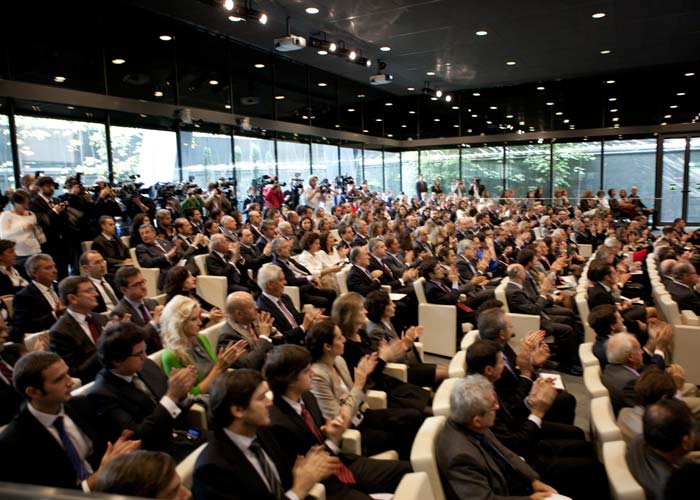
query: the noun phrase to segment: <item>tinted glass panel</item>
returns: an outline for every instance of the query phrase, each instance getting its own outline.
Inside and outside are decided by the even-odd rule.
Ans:
[[[523,146],[506,146],[506,187],[513,190],[516,198],[525,197],[528,191],[534,191],[539,187],[542,191],[543,198],[550,198],[550,145],[527,145]],[[491,192],[492,197],[500,196],[500,193]]]
[[[465,185],[468,189],[474,177],[479,178],[481,183],[494,197],[500,194],[502,189],[504,173],[503,156],[503,147],[499,146],[491,146],[487,147],[476,147],[462,148],[461,152],[462,156],[462,173]]]
[[[416,151],[401,152],[401,177],[402,191],[407,195],[409,200],[414,196],[416,196],[416,182],[418,179],[418,152]]]
[[[253,184],[253,180],[265,175],[275,174],[275,158],[274,141],[270,140],[254,138],[242,136],[234,136],[235,157],[236,175],[238,183],[238,198],[242,200],[245,196],[247,190]]]
[[[301,177],[305,183],[311,171],[310,158],[310,145],[307,143],[297,142],[277,141],[278,174],[280,181],[289,184],[290,179]]]
[[[319,180],[326,178],[333,182],[339,171],[338,146],[312,143],[312,169],[314,175],[318,176]]]
[[[432,150],[420,152],[420,171],[428,185],[430,190],[436,179],[440,179],[443,192],[448,193],[452,183],[459,175],[459,149],[448,149],[446,150]]]
[[[700,219],[700,138],[690,138],[689,172],[689,184],[687,189],[689,190],[687,213],[687,221],[696,225]]]
[[[639,194],[646,206],[653,206],[653,198],[655,190],[655,171],[657,143],[656,139],[633,139],[635,140],[604,141],[604,180],[603,184],[605,191],[612,187],[618,191],[624,187],[628,192],[633,185],[638,187]],[[662,192],[664,197],[668,192],[668,186],[664,186]]]
[[[662,186],[661,217],[661,221],[670,221],[682,215],[684,171],[686,140],[685,138],[672,138],[663,140],[663,163]]]
[[[364,179],[368,181],[368,186],[371,191],[384,191],[383,182],[383,159],[381,151],[369,150],[365,149],[364,154]]]
[[[9,118],[5,115],[0,115],[0,189],[3,191],[15,187],[15,181],[13,169],[13,162],[11,150],[11,144],[9,124]]]
[[[135,175],[139,176],[138,182],[143,182],[145,186],[150,186],[157,182],[167,182],[179,179],[176,136],[175,132],[114,126],[110,128],[115,181],[128,181],[130,176]]]
[[[601,170],[601,142],[583,142],[581,143],[554,144],[553,148],[554,174],[554,188],[567,188],[570,201],[574,203],[584,191],[589,190],[594,194],[599,189]]]
[[[395,197],[399,195],[402,191],[401,184],[401,153],[395,152],[388,152],[384,151],[384,169],[385,191]]]
[[[181,141],[182,160],[183,170],[183,180],[187,181],[192,177],[193,181],[205,190],[209,182],[213,182],[219,179],[232,177],[233,173],[231,142],[230,136],[184,131],[180,133]]]

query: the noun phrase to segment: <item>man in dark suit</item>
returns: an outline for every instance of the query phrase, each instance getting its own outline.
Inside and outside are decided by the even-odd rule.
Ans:
[[[121,292],[123,296],[117,306],[111,311],[111,315],[124,319],[128,315],[129,320],[145,330],[146,334],[147,353],[151,354],[163,348],[162,342],[160,338],[160,330],[159,321],[163,306],[158,304],[154,299],[146,298],[147,289],[146,282],[138,268],[131,266],[122,266],[115,276],[115,285]]]
[[[437,438],[436,447],[437,464],[445,489],[446,498],[453,500],[467,498],[544,498],[550,494],[557,493],[555,489],[541,481],[538,473],[517,455],[503,445],[490,430],[494,423],[499,404],[490,382],[480,375],[470,375],[457,381],[452,391],[451,404],[451,415]],[[542,496],[533,496],[538,492],[542,492]]]
[[[416,183],[416,193],[419,199],[421,199],[422,193],[427,193],[428,191],[428,187],[427,182],[424,181],[424,179],[423,175],[419,175],[418,181]]]
[[[459,279],[457,272],[446,275],[444,268],[436,257],[426,258],[421,264],[420,269],[421,276],[425,279],[425,283],[424,287],[426,299],[430,304],[453,305],[457,308],[457,333],[462,331],[461,325],[468,322],[475,325],[476,319],[475,312],[467,305],[460,300]],[[449,287],[443,281],[446,277],[453,286]]]
[[[59,285],[59,291],[62,301],[67,304],[67,312],[49,329],[50,350],[56,353],[65,361],[69,368],[71,376],[78,378],[84,383],[92,382],[100,368],[96,348],[96,344],[107,320],[103,315],[92,312],[97,305],[97,293],[91,281],[87,277],[71,276],[61,281]]]
[[[139,233],[143,242],[136,247],[136,255],[140,266],[147,268],[159,268],[158,288],[162,290],[167,272],[173,267],[177,265],[182,255],[180,250],[181,242],[177,241],[174,243],[168,240],[157,239],[155,229],[151,224],[143,225],[139,229]]]
[[[98,251],[90,250],[81,255],[79,262],[82,273],[89,278],[98,293],[97,297],[98,305],[93,311],[103,313],[111,310],[118,304],[119,300],[113,284],[106,274],[107,268],[106,261]]]
[[[245,261],[245,267],[248,269],[252,269],[255,274],[261,266],[266,263],[271,262],[271,244],[266,245],[262,251],[254,243],[254,236],[252,232],[249,228],[242,228],[239,243],[239,249],[241,256]]]
[[[414,238],[413,249],[416,256],[422,259],[425,259],[432,256],[435,256],[435,250],[429,242],[427,229],[423,226],[421,226],[414,230]]]
[[[679,310],[691,310],[696,314],[700,314],[700,296],[695,290],[698,280],[698,275],[693,265],[687,262],[677,262],[673,268],[673,277],[666,283],[666,287],[673,299],[678,305]]]
[[[106,441],[100,436],[93,424],[93,409],[84,397],[71,399],[71,389],[73,382],[65,362],[56,354],[48,352],[32,352],[21,358],[14,367],[13,386],[26,398],[26,403],[0,436],[0,456],[5,457],[0,472],[0,481],[41,485],[90,491],[94,489],[96,477],[101,467],[114,458],[138,448],[139,441],[127,441],[128,434],[122,434],[109,451],[105,452]]]
[[[393,291],[415,296],[412,287],[408,283],[414,280],[418,277],[418,270],[414,268],[404,270],[400,275],[395,275],[389,266],[384,263],[384,258],[387,254],[387,246],[385,242],[377,238],[371,238],[368,246],[369,250],[370,260],[367,270],[371,272],[375,270],[382,271],[381,281],[383,285],[387,285],[391,287]]]
[[[311,303],[317,308],[329,311],[336,296],[334,290],[321,288],[321,284],[318,278],[314,277],[304,266],[300,264],[291,257],[292,242],[281,238],[275,238],[272,243],[273,262],[283,270],[287,284],[291,286],[296,286],[300,288],[300,294],[302,303]]]
[[[249,368],[260,370],[264,363],[266,355],[273,347],[274,343],[279,343],[283,341],[282,335],[272,327],[272,320],[269,313],[265,312],[259,313],[258,308],[252,296],[247,292],[234,292],[227,297],[226,306],[227,321],[220,330],[217,341],[217,350],[225,348],[231,342],[235,343],[243,340],[247,343],[244,352],[233,364],[233,368]]]
[[[248,214],[248,227],[252,233],[255,241],[257,241],[262,235],[260,228],[262,221],[262,217],[259,210],[251,210]]]
[[[354,232],[351,224],[343,224],[341,223],[338,227],[338,231],[340,240],[336,246],[337,249],[345,248],[349,251],[353,245]]]
[[[193,228],[190,222],[185,218],[177,218],[173,225],[175,231],[175,235],[172,241],[181,240],[182,259],[188,259],[196,255],[202,255],[208,253],[207,240],[206,236],[201,233],[193,234]]]
[[[200,444],[198,440],[179,439],[184,433],[173,434],[175,429],[187,429],[186,415],[191,402],[187,396],[197,377],[193,364],[181,370],[174,370],[168,379],[160,367],[146,357],[145,331],[131,322],[126,321],[116,323],[105,330],[97,346],[99,360],[103,367],[90,390],[88,397],[95,408],[106,438],[110,440],[117,439],[124,429],[133,430],[133,439],[141,440],[143,449],[167,452],[178,461],[182,460]]]
[[[68,275],[68,243],[63,239],[67,224],[67,216],[66,212],[67,202],[62,202],[57,198],[52,197],[58,185],[50,176],[41,176],[34,184],[38,191],[29,202],[29,210],[35,214],[38,223],[47,239],[41,246],[43,253],[51,255],[56,263],[59,279]]]
[[[213,384],[211,392],[210,409],[214,426],[214,436],[198,458],[195,466],[192,490],[197,500],[231,500],[255,498],[261,500],[304,499],[315,484],[330,476],[339,463],[338,459],[320,448],[311,449],[302,460],[285,453],[268,429],[270,422],[269,410],[272,405],[268,384],[256,370],[242,369],[222,374]]]
[[[351,265],[351,267],[347,273],[346,278],[347,286],[349,291],[358,293],[366,297],[370,292],[380,289],[382,285],[381,279],[384,275],[384,271],[380,269],[376,269],[370,272],[368,268],[370,264],[370,257],[368,248],[364,246],[356,246],[351,249],[348,255]]]
[[[542,329],[546,331],[548,335],[554,336],[560,363],[558,370],[576,376],[583,375],[579,364],[577,351],[578,347],[578,341],[572,327],[567,324],[568,318],[551,315],[545,312],[544,308],[553,304],[552,299],[542,295],[531,297],[524,288],[526,276],[525,268],[519,264],[513,264],[506,269],[510,280],[506,287],[506,298],[508,302],[509,312],[540,316],[540,324]]]
[[[399,240],[394,236],[388,235],[385,236],[386,252],[385,256],[382,258],[382,262],[391,270],[394,276],[402,276],[405,271],[410,267],[406,260],[406,256],[401,251]],[[412,259],[412,250],[410,253],[409,260]]]
[[[283,292],[286,283],[282,269],[272,263],[262,266],[258,274],[258,283],[263,291],[257,300],[259,310],[267,312],[271,315],[276,329],[283,334],[286,343],[304,344],[306,333],[315,320],[321,315],[319,310],[310,311],[305,314],[300,313],[294,306],[291,298]]]
[[[281,345],[269,353],[264,369],[265,376],[274,394],[274,405],[270,411],[271,424],[270,429],[289,460],[299,455],[304,455],[311,449],[319,445],[324,445],[327,451],[341,460],[336,474],[323,481],[328,499],[368,499],[368,494],[378,492],[393,492],[404,474],[411,471],[410,463],[401,461],[383,461],[349,455],[341,452],[339,448],[340,438],[346,427],[341,417],[326,422],[315,398],[311,392],[312,382],[311,355],[304,347],[293,345]]]
[[[256,244],[261,252],[263,252],[266,246],[272,242],[277,235],[277,228],[274,220],[268,219],[262,221],[260,228],[260,237],[256,240]]]
[[[23,334],[48,330],[64,313],[66,308],[59,298],[56,292],[54,282],[58,274],[55,264],[51,256],[44,254],[35,254],[28,259],[26,265],[27,272],[32,281],[15,295],[13,302],[14,317],[13,322],[14,328]]]
[[[258,292],[257,285],[250,281],[244,268],[240,268],[241,265],[245,265],[245,261],[240,256],[237,243],[230,243],[222,234],[215,234],[211,236],[210,245],[211,252],[206,257],[205,261],[208,273],[214,276],[223,276],[227,278],[227,285],[228,293],[232,293],[236,291],[253,292]]]
[[[93,240],[91,249],[97,251],[103,256],[107,263],[107,269],[110,274],[114,274],[120,266],[127,265],[133,265],[130,255],[129,250],[126,246],[116,234],[115,220],[110,216],[101,216],[99,222],[101,233]]]
[[[367,222],[359,218],[353,225],[353,229],[355,234],[351,244],[352,247],[368,245],[367,244],[369,240],[368,235],[368,226]]]

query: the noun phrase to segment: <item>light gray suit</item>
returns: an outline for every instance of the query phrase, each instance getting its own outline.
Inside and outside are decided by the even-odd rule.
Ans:
[[[312,391],[325,418],[333,418],[339,415],[342,409],[346,408],[351,416],[355,415],[359,410],[364,410],[368,407],[364,402],[366,397],[362,389],[354,386],[346,363],[342,356],[337,356],[334,361],[334,365],[339,377],[347,388],[343,388],[341,384],[336,382],[332,369],[326,364],[320,361],[313,364],[313,374]]]

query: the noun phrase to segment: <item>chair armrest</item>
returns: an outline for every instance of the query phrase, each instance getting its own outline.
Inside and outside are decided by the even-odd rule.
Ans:
[[[425,363],[424,347],[422,342],[414,342],[414,346],[419,356],[421,362]]]
[[[594,354],[592,350],[593,343],[587,342],[589,343],[582,343],[579,347],[579,357],[582,367],[592,366],[600,364],[598,359]]]
[[[682,321],[684,325],[695,326],[700,326],[700,318],[691,310],[682,310],[681,315]]]
[[[370,409],[387,409],[387,395],[384,391],[368,390],[366,394],[366,401]]]
[[[405,383],[408,382],[407,369],[407,365],[399,363],[386,363],[383,373],[387,375],[395,378]]]
[[[322,483],[316,483],[308,493],[307,498],[310,498],[314,500],[326,500],[326,496],[325,487]]]
[[[381,453],[372,456],[368,458],[370,458],[378,460],[385,460],[389,461],[394,460],[398,460],[399,458],[398,452],[394,450],[388,450]]]
[[[207,424],[206,409],[201,405],[196,403],[191,406],[187,415],[187,423],[194,428],[202,430],[207,430],[208,428]]]
[[[217,276],[201,275],[197,277],[197,286],[196,284],[197,293],[201,298],[224,311],[227,294],[227,278],[223,276]]]
[[[346,454],[350,454],[360,456],[362,455],[361,436],[360,432],[355,429],[348,429],[342,434],[341,447],[341,451]]]

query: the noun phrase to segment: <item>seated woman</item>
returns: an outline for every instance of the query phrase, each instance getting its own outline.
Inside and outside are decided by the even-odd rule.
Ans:
[[[245,351],[245,341],[230,343],[216,354],[211,345],[206,335],[200,335],[200,309],[196,301],[190,298],[178,295],[172,298],[164,308],[160,317],[161,334],[165,351],[162,357],[164,371],[169,377],[172,370],[194,365],[197,372],[196,382],[190,392],[194,395],[208,395],[211,384],[218,375],[228,369]]]
[[[139,213],[133,217],[132,224],[130,230],[129,247],[134,248],[143,242],[139,233],[139,229],[142,225],[147,224],[145,225],[151,224],[151,221],[147,214],[143,213]]]
[[[302,252],[297,258],[298,262],[307,268],[312,275],[320,279],[323,288],[329,288],[334,290],[339,293],[337,282],[334,275],[342,268],[338,264],[329,265],[321,251],[320,236],[314,232],[306,232],[299,242]]]
[[[401,458],[407,459],[421,419],[417,411],[411,409],[395,408],[372,410],[367,407],[364,390],[369,376],[374,370],[378,362],[377,355],[362,357],[354,371],[354,381],[351,376],[343,356],[346,340],[337,326],[328,317],[313,324],[307,333],[306,342],[313,361],[312,391],[325,418],[330,419],[340,416],[347,427],[354,427],[360,431],[363,437],[362,442],[368,455],[379,453],[391,449],[399,451]]]
[[[388,343],[380,343],[378,351],[374,351],[366,331],[367,318],[362,296],[355,292],[350,292],[337,298],[333,304],[331,316],[334,323],[338,325],[346,340],[343,356],[351,372],[358,366],[360,361],[364,356],[376,354],[378,358],[378,364],[370,376],[370,388],[386,392],[389,407],[400,408],[411,408],[427,414],[431,414],[431,397],[429,392],[415,385],[402,382],[395,378],[382,373],[387,362],[394,362],[405,354],[404,344],[398,339]]]
[[[17,258],[15,249],[16,245],[13,241],[2,239],[0,242],[0,296],[13,295],[27,285],[28,281],[23,278],[14,266]]]
[[[400,338],[391,322],[396,310],[396,305],[391,299],[389,294],[383,290],[377,290],[370,293],[365,300],[365,307],[369,321],[367,325],[367,333],[373,350],[377,351],[383,341],[388,343]],[[435,388],[448,377],[448,370],[446,366],[423,363],[414,344],[422,333],[424,327],[414,326],[408,329],[400,339],[406,352],[396,360],[397,362],[406,364],[408,368],[408,382],[423,387],[429,386]]]
[[[185,266],[176,266],[169,270],[166,276],[164,284],[164,290],[166,294],[165,304],[176,296],[184,296],[195,300],[199,305],[202,310],[208,313],[208,319],[205,328],[220,322],[224,319],[224,314],[222,310],[214,306],[203,299],[196,293],[196,278]]]

